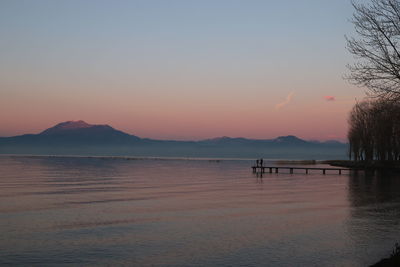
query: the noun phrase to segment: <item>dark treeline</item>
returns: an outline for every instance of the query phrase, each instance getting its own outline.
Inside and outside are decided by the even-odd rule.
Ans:
[[[371,161],[375,160],[384,161],[396,161],[400,160],[400,103],[394,101],[382,100],[367,100],[356,104],[351,111],[349,119],[349,130],[348,134],[349,144],[349,158],[358,161]]]
[[[352,20],[357,36],[347,38],[348,51],[355,56],[356,62],[348,66],[350,73],[346,76],[352,83],[366,88],[373,97],[368,100],[358,103],[354,107],[350,115],[348,136],[350,145],[350,157],[357,161],[400,161],[400,156],[400,0],[372,0],[368,1],[353,1],[354,12]]]

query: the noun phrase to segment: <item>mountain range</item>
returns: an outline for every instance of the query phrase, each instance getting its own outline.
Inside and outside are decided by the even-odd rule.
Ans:
[[[240,158],[254,158],[258,157],[288,159],[341,159],[346,158],[347,144],[336,141],[321,142],[304,140],[292,135],[278,137],[274,139],[256,139],[221,137],[197,141],[158,140],[143,138],[117,130],[108,125],[94,125],[81,121],[66,121],[58,124],[37,134],[28,134],[11,137],[0,137],[0,154],[69,155],[93,155],[116,156],[141,156],[164,157],[217,157]]]

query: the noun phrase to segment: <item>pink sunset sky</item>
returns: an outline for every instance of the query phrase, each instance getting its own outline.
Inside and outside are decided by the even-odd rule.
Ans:
[[[220,136],[243,137],[263,139],[292,134],[304,139],[323,140],[334,139],[345,140],[348,114],[356,100],[364,98],[364,91],[349,84],[342,78],[346,71],[345,65],[354,59],[346,52],[344,34],[352,34],[353,29],[349,21],[352,11],[349,1],[290,1],[286,4],[255,1],[132,1],[101,2],[95,1],[5,1],[0,4],[0,59],[0,136],[10,136],[28,133],[37,133],[60,122],[70,120],[83,120],[92,124],[108,124],[120,130],[142,137],[161,139],[196,140]]]

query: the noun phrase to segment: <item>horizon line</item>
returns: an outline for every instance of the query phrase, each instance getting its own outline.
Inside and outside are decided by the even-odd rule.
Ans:
[[[279,135],[275,137],[267,138],[253,138],[241,136],[235,137],[224,135],[198,139],[194,138],[195,139],[170,139],[142,137],[134,134],[117,129],[112,126],[108,124],[90,124],[83,120],[67,120],[69,121],[64,121],[56,124],[37,133],[27,133],[10,136],[0,136],[0,138],[9,138],[21,136],[26,135],[38,135],[49,129],[53,128],[62,124],[71,123],[84,123],[90,126],[108,126],[117,131],[120,131],[127,134],[137,137],[141,139],[147,139],[159,141],[168,141],[195,142],[213,140],[226,138],[233,139],[242,139],[259,141],[274,140],[283,137],[294,137],[304,141],[313,142],[321,142],[321,143],[325,142],[334,141],[346,144],[348,143],[346,138],[332,139],[319,140],[317,139],[304,139],[293,134]]]

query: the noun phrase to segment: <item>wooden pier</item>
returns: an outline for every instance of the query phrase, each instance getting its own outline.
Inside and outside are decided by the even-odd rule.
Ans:
[[[327,173],[327,171],[333,172],[338,172],[338,174],[342,174],[342,171],[350,171],[353,169],[347,168],[323,168],[303,167],[298,167],[278,166],[272,166],[274,167],[268,166],[252,166],[253,173],[265,173],[267,169],[269,173],[274,173],[272,172],[279,173],[280,168],[281,169],[285,170],[289,170],[289,173],[292,174],[294,173],[294,170],[304,170],[307,175],[310,171],[322,171],[323,175]]]

